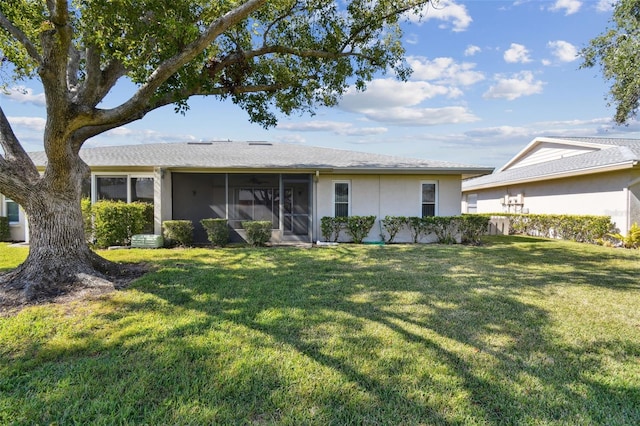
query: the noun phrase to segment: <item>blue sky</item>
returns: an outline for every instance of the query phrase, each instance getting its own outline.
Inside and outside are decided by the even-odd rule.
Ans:
[[[390,76],[381,76],[372,82],[365,93],[348,92],[338,107],[317,109],[316,115],[281,117],[277,127],[266,130],[249,122],[245,113],[233,104],[210,98],[193,99],[187,116],[174,114],[172,106],[153,112],[141,120],[92,139],[84,146],[213,140],[260,140],[311,145],[497,167],[502,165],[536,136],[579,136],[640,137],[638,123],[620,127],[612,123],[613,110],[606,102],[607,85],[597,69],[579,69],[581,61],[575,53],[605,29],[611,16],[610,0],[531,0],[440,0],[438,8],[429,8],[419,23],[412,16],[405,27],[408,60],[415,71],[408,82],[399,82]],[[42,91],[37,85],[26,85],[23,90],[0,95],[0,103],[24,146],[30,151],[41,150],[45,112]],[[114,104],[132,88],[122,84],[111,99]]]

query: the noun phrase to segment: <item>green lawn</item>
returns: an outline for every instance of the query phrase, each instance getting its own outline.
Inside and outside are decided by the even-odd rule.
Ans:
[[[149,250],[107,251],[102,255],[117,261],[145,261],[159,267],[124,290],[86,302],[33,307],[0,320],[0,424],[299,424],[336,425],[499,424],[640,425],[640,252],[524,237],[493,237],[480,247],[430,245],[354,246],[305,249],[301,248]],[[26,250],[0,245],[0,271],[14,266],[26,255]]]

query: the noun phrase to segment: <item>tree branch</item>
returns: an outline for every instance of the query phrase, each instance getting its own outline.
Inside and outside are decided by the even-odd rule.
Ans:
[[[42,63],[42,58],[37,48],[33,43],[21,30],[14,26],[12,22],[3,14],[0,9],[0,27],[3,28],[12,35],[15,39],[19,41],[21,45],[25,48],[30,57],[39,65]]]
[[[144,106],[154,95],[157,89],[172,75],[181,67],[193,59],[199,54],[219,36],[233,26],[249,16],[253,12],[265,4],[268,0],[249,0],[211,23],[198,39],[189,44],[180,53],[165,61],[157,67],[147,80],[130,99],[116,108],[98,111],[91,117],[85,117],[90,125],[101,125],[124,121],[128,115],[139,116]]]

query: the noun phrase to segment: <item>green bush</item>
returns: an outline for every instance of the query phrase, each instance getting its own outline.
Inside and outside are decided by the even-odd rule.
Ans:
[[[461,242],[465,244],[473,244],[475,245],[480,244],[480,237],[488,232],[489,224],[491,216],[490,215],[474,214],[471,215],[465,214],[459,218],[458,229],[461,235]]]
[[[9,221],[8,217],[2,216],[0,216],[0,241],[9,241],[10,237],[10,232]]]
[[[624,248],[640,248],[640,226],[636,223],[634,223],[628,231],[626,236],[620,233],[611,233],[607,234],[620,242]]]
[[[393,243],[396,236],[408,223],[408,218],[403,216],[384,216],[386,217],[380,221],[385,231],[388,233],[389,237],[387,240],[388,243]]]
[[[168,245],[178,245],[184,247],[192,246],[193,240],[193,224],[191,220],[169,220],[162,223],[164,238],[168,241]]]
[[[327,241],[338,242],[340,233],[340,231],[346,227],[348,217],[332,217],[326,216],[321,218],[321,231],[323,238]]]
[[[142,232],[147,225],[149,214],[149,210],[153,211],[153,205],[139,202],[127,203],[120,201],[102,200],[97,202],[90,208],[93,215],[93,234],[96,246],[102,248],[115,245],[126,245],[130,243],[131,236]]]
[[[367,237],[373,226],[375,224],[376,216],[350,216],[346,218],[346,231],[352,239],[354,243],[361,244],[366,237]]]
[[[215,218],[209,218],[207,219],[202,219],[200,222],[205,230],[207,234],[208,238],[212,245],[216,246],[223,247],[228,244],[229,238],[229,230],[228,223],[227,219]]]
[[[418,243],[420,237],[428,235],[431,231],[431,226],[432,224],[429,218],[413,217],[408,217],[407,220],[407,225],[411,231],[412,239],[413,243]]]
[[[536,214],[496,213],[495,216],[508,217],[510,222],[510,234],[523,234],[591,243],[596,243],[608,234],[612,232],[614,228],[610,216],[581,215]]]
[[[253,246],[263,246],[270,240],[272,231],[272,221],[245,221],[241,223],[243,228],[246,232],[246,238],[248,243]]]

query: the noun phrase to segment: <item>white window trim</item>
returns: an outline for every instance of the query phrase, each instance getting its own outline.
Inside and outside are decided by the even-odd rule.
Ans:
[[[337,183],[344,184],[348,184],[348,217],[352,216],[352,189],[351,180],[332,180],[332,194],[331,203],[332,213],[332,217],[335,217],[335,213],[336,197],[335,188]]]
[[[126,177],[127,179],[126,187],[127,191],[127,203],[131,203],[131,178],[150,178],[154,179],[154,173],[138,173],[116,172],[111,172],[109,173],[91,173],[91,202],[94,203],[98,201],[96,197],[97,195],[97,178],[111,178]]]
[[[422,217],[422,211],[423,203],[422,194],[423,184],[435,184],[435,202],[434,215],[439,217],[439,181],[435,180],[424,180],[420,181],[419,190],[419,201],[420,199],[419,206],[418,217]]]
[[[2,198],[2,214],[0,215],[8,217],[9,213],[7,203],[11,202],[16,203],[12,199],[4,196]],[[18,204],[18,221],[9,221],[9,225],[11,226],[15,226],[20,224],[22,220],[22,215],[21,208]]]

